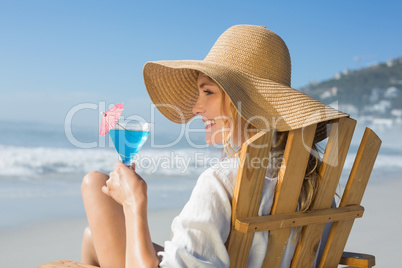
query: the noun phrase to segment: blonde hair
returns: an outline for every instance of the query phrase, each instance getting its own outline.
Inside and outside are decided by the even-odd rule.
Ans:
[[[241,134],[241,138],[248,139],[252,137],[256,133],[257,129],[250,123],[245,120],[238,112],[234,104],[230,100],[229,109],[229,115],[226,116],[230,119],[225,118],[223,122],[223,126],[224,126],[228,123],[230,123],[230,131],[227,135],[224,128],[222,129],[223,141],[224,151],[228,157],[237,157],[240,148],[236,150],[229,140],[234,137],[233,136],[234,131],[239,130],[243,130],[243,133],[237,133]],[[221,113],[224,114],[224,109],[226,94],[220,86],[219,87],[222,94],[221,103]],[[247,132],[245,138],[244,136],[245,132]]]
[[[319,175],[318,171],[321,163],[321,161],[317,145],[313,144],[309,158],[305,175],[299,198],[298,207],[298,211],[307,211],[312,203],[316,192]],[[246,140],[252,137],[258,131],[252,124],[248,122],[238,113],[234,104],[230,101],[229,111],[230,115],[226,115],[230,118],[224,120],[224,127],[230,119],[230,131],[227,135],[225,129],[222,129],[224,151],[228,157],[238,157],[238,154],[241,147],[237,149],[230,143],[230,140],[233,136],[234,131],[238,130],[242,130],[242,136],[241,138]],[[272,177],[276,177],[280,169],[287,140],[288,132],[275,132],[272,143],[272,146],[269,158],[270,164],[274,167]],[[220,86],[219,88],[222,94],[221,104],[222,114],[224,107],[226,94]],[[246,131],[246,137],[243,136]]]

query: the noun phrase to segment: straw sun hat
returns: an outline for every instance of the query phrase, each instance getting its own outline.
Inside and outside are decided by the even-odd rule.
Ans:
[[[198,97],[197,78],[199,72],[203,72],[216,82],[227,94],[243,118],[247,120],[259,129],[275,129],[279,131],[286,131],[304,127],[312,124],[328,121],[337,118],[348,116],[316,100],[301,92],[290,87],[291,73],[291,64],[289,52],[285,43],[278,35],[262,26],[242,25],[236,25],[225,31],[218,39],[204,60],[155,61],[146,63],[143,70],[144,80],[150,98],[162,114],[171,121],[178,123],[186,123],[194,117],[192,109]],[[320,128],[327,123],[322,123]]]

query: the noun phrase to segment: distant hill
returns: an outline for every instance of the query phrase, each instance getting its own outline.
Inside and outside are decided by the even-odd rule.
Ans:
[[[337,102],[339,109],[355,116],[373,116],[387,118],[402,118],[402,58],[396,58],[387,62],[356,70],[339,73],[329,80],[317,83],[312,83],[299,90],[327,104]]]

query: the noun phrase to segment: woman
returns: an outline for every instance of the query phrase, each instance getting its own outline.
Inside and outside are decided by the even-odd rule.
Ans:
[[[186,267],[229,267],[229,259],[225,246],[230,229],[231,201],[238,165],[237,152],[243,142],[258,130],[275,131],[272,149],[258,215],[266,215],[270,213],[276,184],[277,170],[286,140],[287,131],[319,123],[316,142],[326,137],[321,130],[329,120],[347,115],[333,109],[290,87],[290,57],[286,45],[278,35],[261,26],[238,25],[230,28],[221,35],[205,59],[201,61],[171,61],[149,62],[144,67],[144,80],[149,95],[160,112],[174,123],[186,123],[194,116],[201,115],[206,127],[206,142],[211,145],[224,144],[228,157],[201,174],[188,202],[172,224],[172,237],[170,241],[166,241],[164,247],[152,244],[147,221],[147,202],[146,183],[135,171],[135,167],[129,168],[119,162],[110,176],[93,171],[83,179],[82,192],[89,225],[85,232],[82,247],[82,262],[103,267]],[[304,185],[300,195],[299,210],[306,210],[312,201],[319,159],[311,154]],[[248,267],[260,267],[265,255],[268,237],[267,232],[255,233],[250,253]],[[293,255],[297,231],[293,231],[285,251],[282,267],[288,266]]]

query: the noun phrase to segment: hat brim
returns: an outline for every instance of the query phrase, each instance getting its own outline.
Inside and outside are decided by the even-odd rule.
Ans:
[[[194,116],[192,109],[198,98],[198,90],[197,86],[198,72],[204,73],[213,79],[227,94],[241,116],[259,129],[268,131],[272,129],[280,131],[288,131],[346,116],[349,115],[336,110],[325,104],[295,89],[279,83],[241,72],[226,65],[208,61],[186,60],[178,61],[159,61],[146,63],[143,70],[145,86],[151,99],[160,112],[168,119],[176,123],[182,124],[191,120]]]

